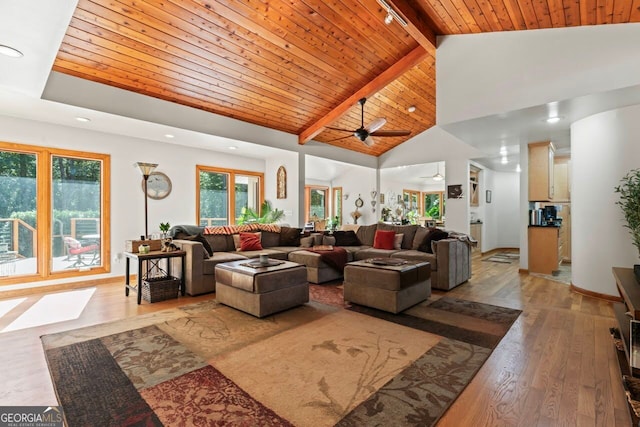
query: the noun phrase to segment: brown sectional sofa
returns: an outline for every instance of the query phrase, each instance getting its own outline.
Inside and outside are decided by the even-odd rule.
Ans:
[[[308,251],[310,246],[322,244],[336,244],[330,235],[314,234],[301,238],[299,242],[289,240],[283,243],[279,233],[270,231],[261,231],[261,242],[264,249],[257,251],[237,251],[232,235],[202,235],[203,227],[188,225],[179,225],[172,228],[169,233],[176,245],[187,252],[185,260],[185,274],[186,292],[192,296],[215,291],[215,266],[220,263],[258,257],[261,253],[267,253],[270,258],[288,260],[306,265],[309,283],[322,283],[342,278],[344,274],[323,261],[318,253]],[[432,253],[423,252],[425,248],[420,246],[428,232],[426,228],[415,225],[395,226],[380,223],[360,227],[355,231],[361,245],[357,246],[340,246],[347,250],[348,262],[373,258],[389,257],[417,261],[429,261],[431,268],[431,288],[449,290],[467,281],[471,276],[471,247],[476,243],[466,235],[450,232],[448,238],[431,242]],[[373,248],[375,233],[377,229],[384,230],[391,230],[404,235],[400,249],[385,250]],[[204,237],[213,251],[213,255],[209,257],[201,241]],[[286,232],[290,235],[292,229],[283,226],[282,233]],[[174,267],[173,272],[181,270]]]

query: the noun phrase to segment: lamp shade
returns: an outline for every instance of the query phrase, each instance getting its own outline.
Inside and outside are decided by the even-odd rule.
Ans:
[[[137,162],[137,165],[143,175],[148,177],[158,165],[158,164],[139,162]]]

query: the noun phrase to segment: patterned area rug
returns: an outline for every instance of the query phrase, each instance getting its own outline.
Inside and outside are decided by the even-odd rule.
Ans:
[[[259,425],[269,426],[433,425],[468,383],[518,316],[520,311],[445,298],[422,304],[396,316],[357,306],[346,309],[313,301],[297,308],[262,319],[256,318],[220,304],[213,300],[114,322],[41,337],[58,398],[63,408],[68,425],[95,425],[110,419],[110,425]],[[335,286],[317,292],[333,295],[342,288]]]

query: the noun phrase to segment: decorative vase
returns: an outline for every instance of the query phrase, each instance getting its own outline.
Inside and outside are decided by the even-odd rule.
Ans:
[[[636,276],[636,280],[640,283],[640,264],[634,264],[634,269],[633,267],[635,278]]]

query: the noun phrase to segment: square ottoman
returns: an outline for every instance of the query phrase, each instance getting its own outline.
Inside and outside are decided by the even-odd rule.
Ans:
[[[430,275],[431,271],[429,262],[417,262],[387,259],[367,260],[351,262],[346,265],[344,272],[344,300],[361,305],[378,309],[393,313],[397,313],[429,298],[431,293]],[[399,265],[385,265],[384,263],[396,263]]]
[[[278,264],[269,266],[255,266],[260,263],[256,260],[241,260],[216,265],[215,269],[216,287],[216,299],[221,303],[253,315],[257,317],[263,317],[309,302],[309,291],[306,268],[302,265],[287,261],[279,261],[271,260],[272,264]]]

